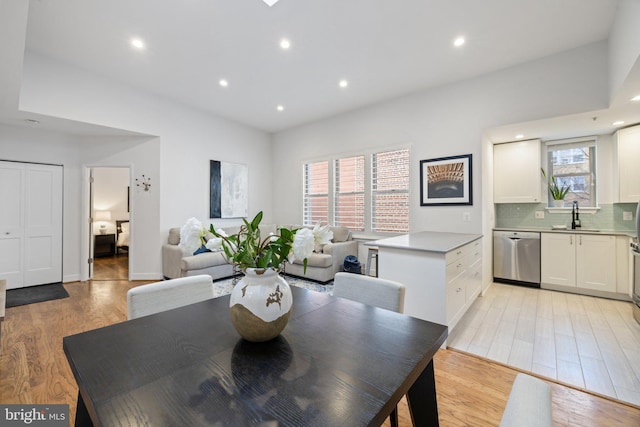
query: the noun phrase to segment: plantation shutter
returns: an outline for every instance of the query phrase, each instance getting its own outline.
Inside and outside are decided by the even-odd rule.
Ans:
[[[363,231],[365,226],[365,180],[364,176],[365,160],[365,155],[338,159],[334,163],[335,178],[334,183],[334,224],[337,226],[344,226],[354,231]]]
[[[319,222],[323,224],[327,224],[329,219],[329,161],[322,161],[303,165],[303,180],[304,184],[303,193],[303,225],[314,225]]]
[[[409,188],[410,154],[408,148],[372,154],[371,170],[371,210],[372,232],[384,232],[403,233],[409,231]]]

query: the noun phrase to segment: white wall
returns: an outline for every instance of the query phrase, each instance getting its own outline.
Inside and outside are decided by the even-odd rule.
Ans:
[[[610,68],[609,73],[609,87],[611,99],[615,98],[616,92],[621,88],[638,59],[640,55],[640,1],[636,0],[619,0],[618,7],[609,37],[609,64]]]
[[[412,150],[410,224],[411,231],[430,230],[445,230],[477,233],[482,231],[483,203],[483,177],[492,169],[487,169],[483,159],[482,134],[485,129],[503,124],[606,108],[608,100],[607,85],[607,52],[605,43],[599,43],[466,81],[417,93],[295,129],[279,133],[274,136],[274,157],[283,167],[274,167],[274,187],[279,189],[274,196],[274,214],[285,222],[299,222],[302,217],[302,180],[301,165],[304,161],[346,151],[410,143]],[[473,154],[473,206],[421,207],[419,203],[419,160],[469,153]],[[471,213],[471,222],[462,222],[463,211]]]
[[[83,175],[87,168],[95,166],[119,167],[124,166],[132,168],[132,180],[144,174],[152,179],[151,192],[141,194],[132,184],[132,249],[130,253],[132,280],[151,280],[161,278],[161,244],[165,242],[169,227],[180,226],[190,217],[195,217],[206,223],[209,221],[209,160],[220,160],[247,164],[249,169],[249,200],[250,217],[262,209],[265,213],[265,222],[272,222],[271,159],[270,136],[263,132],[131,88],[38,55],[26,54],[20,97],[20,108],[25,111],[141,133],[148,136],[112,137],[77,137],[78,161],[74,168],[79,204],[69,207],[65,204],[65,217],[70,210],[79,218],[84,205],[80,194],[85,194]],[[73,277],[81,277],[84,257],[77,255]],[[82,254],[86,238],[81,234],[73,240],[79,246],[75,251]],[[240,220],[218,220],[218,225],[237,224]],[[82,229],[82,223],[76,222],[73,227]]]
[[[110,211],[112,220],[104,221],[106,232],[112,234],[116,234],[116,220],[129,220],[128,201],[128,188],[130,185],[130,176],[128,168],[123,168],[99,167],[93,169],[93,203],[94,211]],[[99,234],[100,226],[100,221],[95,221],[93,230],[94,234]]]

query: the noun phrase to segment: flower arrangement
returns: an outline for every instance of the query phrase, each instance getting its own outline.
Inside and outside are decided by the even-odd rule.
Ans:
[[[307,259],[313,252],[316,244],[326,244],[334,237],[328,226],[316,225],[313,230],[308,228],[290,229],[280,226],[278,235],[271,233],[267,236],[262,236],[259,226],[264,213],[260,211],[251,222],[243,218],[244,223],[237,234],[228,235],[221,229],[216,230],[212,223],[208,231],[216,237],[208,240],[205,246],[210,250],[222,248],[228,261],[242,269],[252,268],[263,269],[272,268],[278,270],[285,261],[292,263],[297,259],[303,261],[304,270],[306,273]]]

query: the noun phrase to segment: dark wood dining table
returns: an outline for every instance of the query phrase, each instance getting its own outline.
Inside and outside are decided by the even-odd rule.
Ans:
[[[79,388],[76,425],[114,426],[324,426],[377,426],[383,423],[406,393],[414,426],[437,426],[438,422],[433,356],[447,338],[447,327],[356,302],[292,286],[294,302],[289,323],[279,337],[266,343],[253,343],[242,340],[233,327],[229,317],[229,295],[67,337],[63,341],[63,347]]]

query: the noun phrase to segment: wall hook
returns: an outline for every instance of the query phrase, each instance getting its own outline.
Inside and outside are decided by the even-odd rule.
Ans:
[[[145,177],[144,173],[141,179],[135,179],[136,183],[136,186],[140,187],[144,189],[144,191],[150,191],[151,184],[150,179],[149,177]]]

